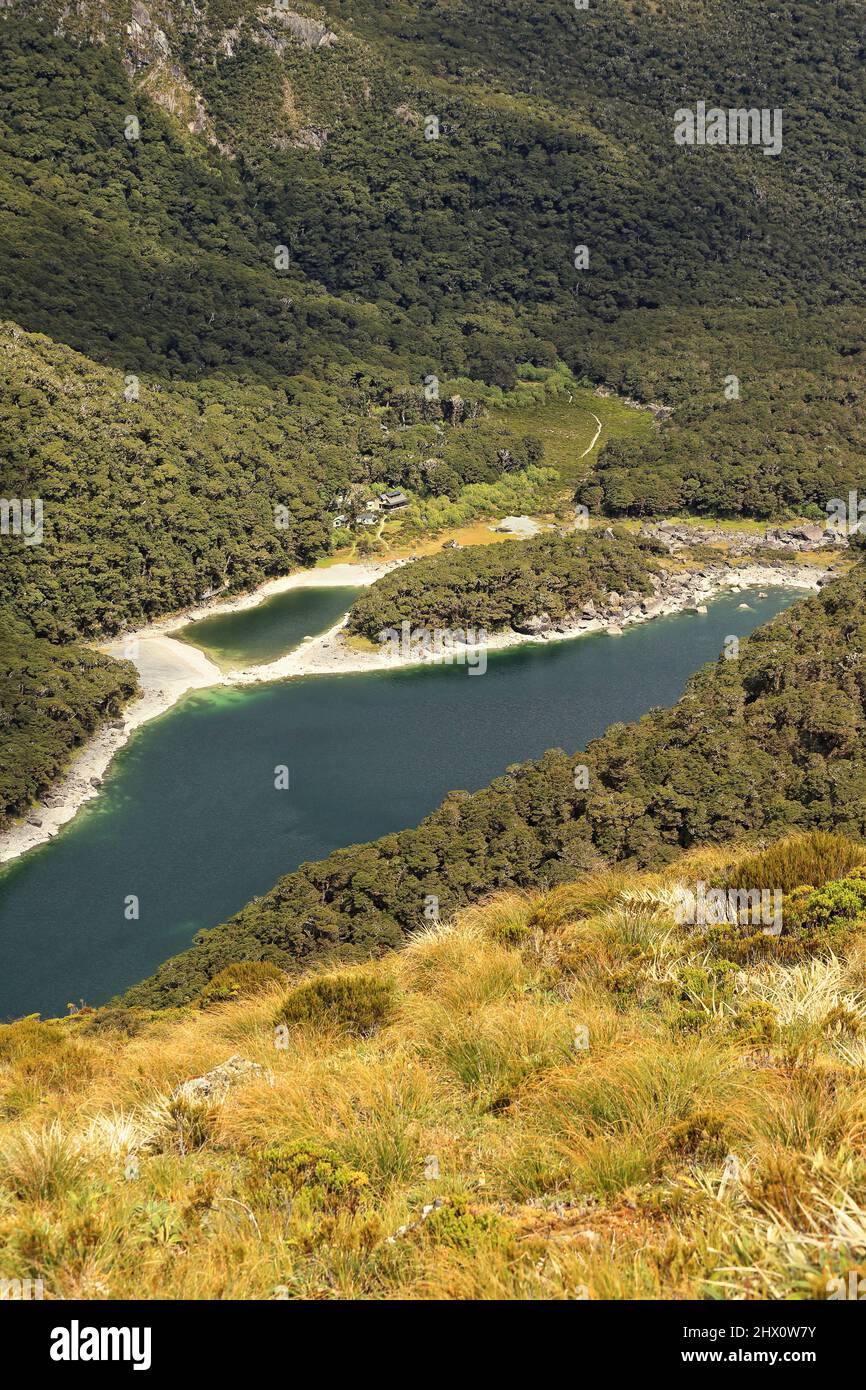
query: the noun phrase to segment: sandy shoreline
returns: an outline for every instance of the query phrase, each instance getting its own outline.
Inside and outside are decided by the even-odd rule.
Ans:
[[[79,751],[65,775],[53,788],[42,804],[0,836],[0,864],[7,863],[53,837],[100,789],[101,781],[115,755],[141,725],[169,710],[189,691],[217,686],[236,686],[310,676],[389,671],[413,665],[436,664],[437,658],[420,659],[382,651],[361,651],[347,645],[341,635],[344,619],[274,662],[225,673],[200,650],[170,635],[197,619],[254,607],[276,594],[298,587],[366,587],[403,561],[374,564],[341,564],[272,579],[253,592],[222,601],[217,598],[98,646],[103,652],[135,661],[143,693]],[[533,635],[509,631],[490,634],[482,650],[499,651],[529,644],[567,641],[595,632],[619,633],[627,626],[703,605],[723,591],[787,586],[816,591],[825,572],[806,565],[732,567],[723,563],[698,575],[679,575],[674,596],[663,593],[612,615],[585,619],[574,626]],[[456,649],[464,657],[482,649],[473,646]]]
[[[101,782],[116,753],[123,747],[137,728],[171,709],[187,692],[225,683],[225,674],[202,650],[169,635],[196,620],[255,607],[270,597],[294,588],[321,587],[364,587],[395,566],[393,562],[372,564],[341,564],[298,572],[266,581],[254,591],[221,601],[219,597],[154,622],[118,638],[97,644],[99,650],[115,657],[133,660],[139,671],[141,694],[126,706],[122,715],[99,730],[75,755],[65,775],[55,783],[46,799],[0,835],[0,865],[15,859],[48,840],[76,815],[81,806],[99,793]]]

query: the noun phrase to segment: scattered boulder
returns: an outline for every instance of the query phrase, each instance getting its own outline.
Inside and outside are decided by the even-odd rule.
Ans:
[[[788,533],[794,540],[803,540],[812,544],[819,544],[832,543],[823,525],[809,524],[800,527],[792,528]]]
[[[319,21],[305,17],[290,10],[272,6],[260,18],[281,21],[303,48],[318,49],[331,46],[337,43],[337,36]]]
[[[534,636],[543,634],[550,630],[552,626],[550,615],[545,612],[512,624],[513,630],[521,634]]]
[[[663,599],[656,597],[657,598],[647,599],[642,602],[640,606],[640,610],[645,616],[650,617],[655,616],[662,612],[665,606]]]
[[[172,1093],[172,1100],[182,1098],[188,1101],[207,1101],[222,1102],[230,1088],[254,1076],[263,1074],[264,1070],[260,1064],[245,1060],[238,1055],[233,1055],[228,1060],[202,1076],[188,1080],[180,1084]]]

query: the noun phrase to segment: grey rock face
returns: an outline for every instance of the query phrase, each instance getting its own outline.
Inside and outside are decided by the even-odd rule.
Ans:
[[[228,1060],[202,1076],[181,1083],[172,1093],[173,1100],[180,1098],[196,1101],[222,1101],[230,1088],[251,1077],[263,1073],[263,1068],[258,1064],[244,1059],[237,1055],[232,1055]]]
[[[551,630],[552,624],[549,614],[543,613],[526,619],[521,622],[512,624],[513,630],[519,633],[529,635],[537,635]]]

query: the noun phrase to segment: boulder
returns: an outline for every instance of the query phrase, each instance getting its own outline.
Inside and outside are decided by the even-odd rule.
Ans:
[[[793,539],[820,545],[826,544],[828,539],[823,525],[813,523],[790,529],[789,534]]]
[[[513,631],[526,635],[539,635],[551,630],[552,624],[549,614],[543,613],[512,624]]]
[[[657,616],[665,607],[664,601],[660,598],[645,599],[640,606],[642,613],[648,617]]]
[[[205,1101],[222,1102],[230,1088],[252,1077],[263,1074],[264,1070],[260,1064],[245,1060],[237,1055],[233,1055],[226,1061],[204,1075],[182,1082],[172,1093],[172,1099],[182,1099],[199,1102]]]

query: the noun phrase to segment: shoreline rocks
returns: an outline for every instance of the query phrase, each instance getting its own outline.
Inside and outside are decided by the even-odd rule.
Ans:
[[[734,531],[710,525],[706,526],[662,522],[644,522],[639,531],[640,536],[662,543],[670,554],[701,545],[724,545],[729,555],[738,556],[752,555],[767,552],[796,554],[821,549],[847,547],[847,536],[838,528],[826,523],[812,523],[790,527],[772,526],[762,532]]]
[[[591,602],[554,624],[547,612],[526,619],[506,630],[509,637],[522,636],[541,641],[549,637],[574,637],[593,630],[603,630],[618,636],[625,626],[678,612],[707,613],[707,601],[725,590],[736,593],[766,585],[801,587],[816,590],[832,576],[808,566],[753,566],[739,570],[722,562],[686,573],[652,577],[653,595],[645,595],[632,592],[624,595],[612,591],[603,605]],[[490,645],[495,649],[497,633],[492,632]],[[737,606],[746,610],[751,606],[744,602]]]

